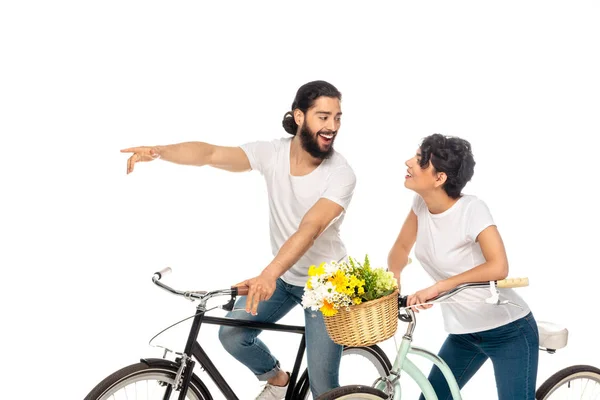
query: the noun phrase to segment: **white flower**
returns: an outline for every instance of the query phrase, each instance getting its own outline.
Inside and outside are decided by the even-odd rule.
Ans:
[[[305,292],[305,293],[302,298],[302,304],[303,308],[309,308],[314,311],[316,311],[320,309],[323,305],[323,303],[322,299],[317,296],[315,296],[314,292],[310,291],[309,292]]]
[[[329,263],[326,263],[324,267],[325,273],[328,276],[334,275],[338,270],[341,267],[334,261],[333,261]]]

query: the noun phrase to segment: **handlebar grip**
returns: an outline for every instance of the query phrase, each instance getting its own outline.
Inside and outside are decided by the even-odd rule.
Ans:
[[[529,285],[529,279],[526,277],[522,278],[508,278],[501,280],[496,281],[496,286],[499,288],[508,288],[525,287]]]
[[[233,294],[236,296],[245,296],[248,294],[249,288],[248,286],[232,286]]]
[[[156,279],[160,280],[163,276],[168,274],[172,272],[172,269],[169,267],[167,267],[157,272],[156,271],[154,275],[158,275],[158,278]]]

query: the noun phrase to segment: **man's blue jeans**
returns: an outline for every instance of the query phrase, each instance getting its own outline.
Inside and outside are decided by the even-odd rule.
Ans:
[[[488,358],[492,361],[494,370],[498,397],[499,400],[535,400],[536,381],[538,364],[539,348],[539,336],[537,323],[530,312],[527,316],[498,328],[470,334],[450,334],[439,351],[439,355],[450,367],[461,389],[484,363]],[[448,400],[452,399],[448,386],[440,370],[435,365],[430,372],[429,378],[435,390],[439,400]],[[481,393],[481,398],[489,398],[490,394]]]
[[[305,320],[307,364],[311,390],[314,397],[339,386],[339,367],[343,347],[334,343],[328,335],[321,312],[304,309]],[[219,338],[224,347],[229,353],[253,372],[259,380],[265,381],[276,375],[280,368],[278,360],[272,355],[266,345],[258,337],[260,330],[226,326],[221,326],[219,333]],[[270,299],[259,303],[256,317],[239,308],[245,308],[246,296],[239,297],[233,310],[226,315],[232,318],[273,323],[278,321],[294,307],[301,304],[304,288],[288,284],[278,278],[275,292]]]

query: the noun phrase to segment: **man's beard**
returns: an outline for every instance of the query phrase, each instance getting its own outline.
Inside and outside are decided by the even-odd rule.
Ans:
[[[324,160],[330,157],[333,153],[333,140],[335,140],[335,135],[327,150],[323,151],[320,147],[318,141],[318,134],[313,134],[308,128],[305,121],[300,130],[300,136],[302,148],[306,151],[312,156],[319,159]],[[331,133],[331,132],[323,130],[322,133]]]

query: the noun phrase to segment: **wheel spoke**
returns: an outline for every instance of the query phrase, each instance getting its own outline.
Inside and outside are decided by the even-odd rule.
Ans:
[[[547,380],[548,381],[541,386],[545,387],[544,399],[551,400],[600,400],[600,371],[591,366],[573,366],[560,371]]]
[[[178,398],[179,392],[170,392],[176,375],[176,367],[167,366],[163,367],[149,367],[145,364],[140,363],[126,367],[116,372],[97,386],[85,399],[90,400],[170,400]],[[191,400],[205,400],[209,394],[207,390],[202,384],[192,380],[188,389],[186,399]]]

